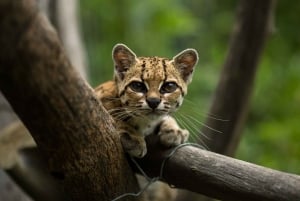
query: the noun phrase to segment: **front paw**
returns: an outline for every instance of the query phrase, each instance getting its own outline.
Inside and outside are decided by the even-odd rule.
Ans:
[[[188,130],[179,128],[175,120],[171,119],[172,120],[165,121],[161,126],[160,130],[158,134],[159,135],[161,144],[162,144],[167,147],[177,146],[178,145],[184,143],[188,140],[189,132]]]
[[[147,152],[146,144],[144,138],[140,136],[131,135],[126,132],[122,133],[121,134],[120,140],[124,150],[130,155],[134,157],[140,158],[144,157]]]
[[[159,133],[160,138],[160,142],[164,145],[168,147],[175,146],[176,146],[180,144],[185,143],[187,140],[189,135],[189,131],[185,129],[180,129],[180,128],[178,129],[171,129],[161,130]]]

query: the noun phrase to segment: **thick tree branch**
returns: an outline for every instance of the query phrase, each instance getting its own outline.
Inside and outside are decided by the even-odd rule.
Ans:
[[[38,11],[34,0],[1,0],[0,5],[0,89],[31,133],[38,146],[48,161],[50,171],[56,178],[62,182],[64,188],[72,200],[109,200],[124,192],[137,191],[137,185],[133,174],[124,157],[118,137],[115,133],[112,121],[94,95],[93,91],[71,66],[62,49],[56,34],[47,21]]]
[[[281,172],[221,155],[194,147],[188,146],[179,148],[172,157],[167,160],[163,173],[163,179],[176,187],[185,189],[219,199],[226,201],[254,201],[300,201],[300,176]],[[144,159],[140,160],[139,162],[143,169],[151,176],[159,176],[162,162],[169,154],[171,150],[164,150],[159,145],[157,137],[151,137],[148,141],[148,148],[149,152]]]
[[[126,161],[123,156],[121,147],[110,118],[105,112],[93,93],[92,89],[85,83],[71,67],[63,52],[56,35],[49,27],[44,18],[38,14],[33,1],[27,0],[20,1],[2,0],[0,4],[0,47],[0,88],[30,131],[49,163],[49,167],[54,176],[61,181],[72,200],[110,200],[121,193],[137,191],[133,175]],[[300,199],[300,176],[283,173],[191,147],[181,147],[167,162],[164,169],[164,179],[175,186],[225,200],[258,200],[295,201]],[[153,175],[158,175],[161,163],[168,152],[162,152],[156,147],[149,147],[149,154],[141,162],[144,169]],[[158,142],[150,140],[149,145],[158,146]]]

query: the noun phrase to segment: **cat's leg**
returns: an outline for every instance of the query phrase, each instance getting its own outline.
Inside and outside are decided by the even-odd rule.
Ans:
[[[183,143],[187,141],[189,136],[189,131],[185,129],[181,129],[174,118],[170,117],[165,117],[167,118],[164,118],[160,125],[160,128],[158,133],[160,141],[163,145],[168,147],[175,146],[176,146]],[[161,182],[154,182],[144,193],[145,197],[147,201],[171,201],[175,200],[177,194],[177,190],[175,189],[170,188],[168,184]]]
[[[169,116],[165,118],[164,118],[161,124],[160,129],[158,134],[160,138],[160,142],[164,145],[168,147],[171,146],[176,146],[180,144],[185,143],[188,139],[189,135],[189,131],[185,129],[181,129],[174,118],[173,118]]]
[[[120,140],[124,150],[129,154],[132,156],[139,158],[142,158],[147,152],[146,143],[143,136],[134,129],[122,122],[118,122],[118,131],[120,136]]]
[[[174,201],[177,195],[177,189],[170,188],[168,184],[158,181],[150,185],[143,193],[143,201]],[[140,176],[137,176],[140,186],[143,187],[148,184],[148,181]]]

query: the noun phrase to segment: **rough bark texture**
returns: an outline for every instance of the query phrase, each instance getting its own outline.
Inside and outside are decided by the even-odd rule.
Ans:
[[[1,177],[4,173],[0,174],[0,180],[2,179],[2,183],[0,183],[0,200],[13,200],[17,195],[21,200],[25,193],[16,194],[4,187],[7,185],[12,186],[8,189],[12,189],[20,187],[36,201],[52,201],[65,200],[65,198],[59,190],[58,186],[48,174],[47,170],[43,170],[45,166],[41,160],[40,162],[37,153],[30,151],[23,152],[21,149],[24,147],[28,147],[28,140],[32,141],[31,135],[28,139],[28,132],[26,128],[21,125],[18,119],[17,122],[12,123],[4,129],[0,129],[0,167],[6,167],[8,175],[14,178],[14,182],[17,182],[17,185],[13,184],[11,180],[6,177]],[[59,25],[58,33],[71,62],[78,72],[85,78],[87,78],[87,73],[84,50],[79,31],[77,20],[77,1],[63,0],[58,1],[54,0],[38,0],[39,6],[43,13],[55,20],[57,26]],[[4,97],[0,95],[0,128],[4,128],[2,124],[9,123],[10,117],[15,115],[5,101],[1,101]],[[47,186],[47,189],[41,188],[41,186]],[[33,161],[39,161],[38,163],[30,163]],[[5,199],[1,199],[1,196],[6,196]],[[1,191],[5,188],[4,192]]]
[[[13,192],[13,189],[20,187],[36,201],[52,201],[65,200],[65,198],[59,190],[58,186],[48,174],[49,174],[45,169],[45,161],[40,161],[36,152],[32,151],[22,151],[22,148],[29,146],[28,142],[33,141],[33,140],[28,131],[19,120],[12,123],[10,122],[16,119],[10,118],[16,116],[0,93],[0,167],[5,167],[9,175],[14,178],[14,182],[18,182],[16,186],[8,177],[1,177],[4,173],[0,174],[0,179],[3,183],[0,183],[0,200],[13,200],[17,195],[21,200],[24,195],[22,192],[17,194]],[[39,6],[43,13],[55,20],[57,26],[59,25],[58,33],[71,62],[78,72],[85,78],[87,78],[87,73],[84,50],[77,21],[77,1],[63,0],[55,1],[57,0],[38,0]],[[6,124],[11,124],[5,128],[1,130]],[[8,190],[5,186],[11,186]],[[41,187],[47,185],[47,189]],[[39,161],[39,162],[32,163],[32,161]],[[1,199],[2,195],[6,198]],[[30,146],[32,147],[32,142]]]
[[[109,200],[125,192],[133,192],[137,190],[134,177],[122,152],[118,137],[115,133],[112,121],[94,95],[93,91],[79,75],[73,69],[64,54],[54,31],[49,27],[47,21],[37,12],[34,0],[24,0],[20,1],[2,0],[0,4],[0,47],[0,88],[13,107],[30,131],[40,149],[49,163],[50,172],[59,180],[72,200],[88,201],[93,200]],[[182,147],[165,163],[163,178],[168,182],[180,188],[184,188],[213,197],[225,200],[299,201],[300,197],[300,176],[293,175],[272,170],[191,147]],[[158,175],[161,163],[168,152],[162,152],[159,147],[148,147],[149,153],[141,162],[142,167],[152,175]],[[158,146],[157,139],[147,144]]]
[[[180,147],[167,161],[163,173],[163,179],[178,188],[181,188],[226,201],[300,201],[300,176],[281,172],[242,161],[190,146]],[[169,154],[171,150],[164,150],[158,145],[156,136],[148,141],[148,146],[149,154],[139,162],[145,171],[152,176],[159,176],[162,162]]]
[[[71,66],[63,51],[56,34],[47,21],[38,11],[34,0],[23,0],[19,1],[4,0],[0,1],[0,47],[0,88],[3,93],[31,133],[36,142],[49,164],[49,170],[62,184],[65,190],[72,200],[110,200],[122,193],[136,191],[137,185],[133,174],[124,157],[120,143],[112,125],[112,121],[94,95],[93,91]]]
[[[241,0],[238,6],[238,13],[237,13],[235,26],[232,34],[228,52],[218,85],[215,93],[209,113],[222,119],[229,120],[227,121],[221,121],[211,118],[207,119],[206,124],[210,127],[218,130],[222,132],[222,134],[217,133],[207,127],[203,127],[202,131],[209,139],[203,139],[210,150],[227,155],[233,155],[239,142],[242,127],[244,126],[244,122],[248,112],[249,99],[251,95],[257,67],[264,45],[266,37],[270,30],[270,23],[274,5],[274,0],[267,0],[263,1],[257,0]]]

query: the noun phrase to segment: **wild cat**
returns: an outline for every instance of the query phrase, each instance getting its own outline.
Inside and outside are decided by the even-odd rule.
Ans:
[[[187,92],[187,86],[191,82],[194,69],[198,61],[198,54],[196,50],[192,49],[186,49],[170,59],[158,57],[137,57],[135,53],[123,44],[118,44],[113,47],[112,56],[114,63],[114,80],[103,83],[95,89],[96,94],[103,104],[106,109],[114,118],[123,148],[129,154],[134,157],[143,157],[147,152],[145,137],[155,132],[159,137],[161,144],[168,147],[176,146],[187,141],[189,134],[188,130],[180,128],[174,118],[170,116],[173,113],[180,107]],[[176,195],[176,191],[170,188],[167,184],[160,182],[155,182],[143,195],[143,201],[173,201]],[[139,184],[145,183],[144,178],[138,177]]]
[[[116,122],[117,128],[123,148],[128,153],[132,156],[142,158],[147,152],[146,144],[144,138],[149,135],[158,130],[158,134],[161,144],[169,147],[178,145],[187,141],[189,134],[188,130],[180,128],[174,118],[170,116],[173,113],[180,107],[187,92],[188,84],[191,82],[194,69],[198,61],[198,54],[196,50],[192,49],[186,49],[170,59],[158,57],[137,57],[135,53],[123,44],[118,44],[113,47],[112,56],[114,63],[114,80],[106,82],[97,87],[95,91],[98,97],[102,102],[107,111],[111,114]]]

